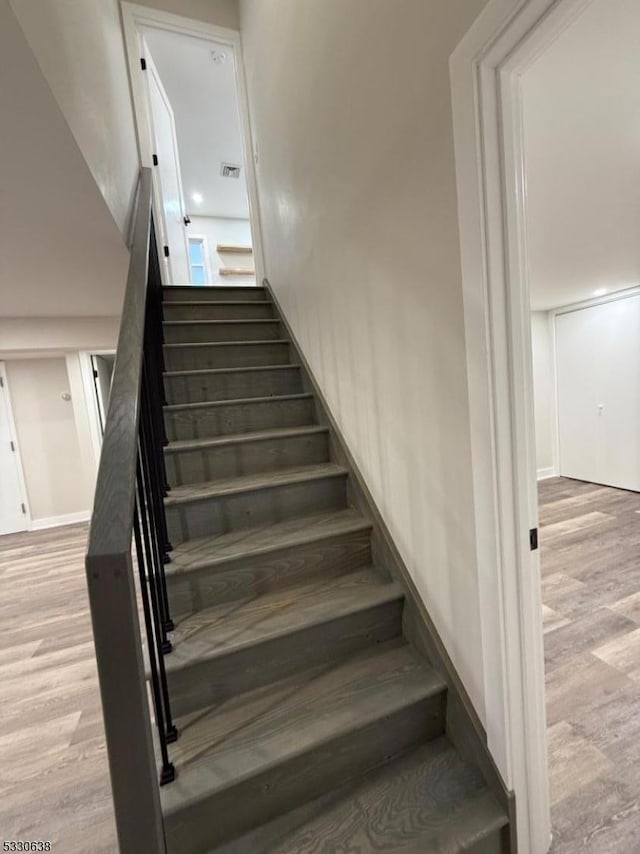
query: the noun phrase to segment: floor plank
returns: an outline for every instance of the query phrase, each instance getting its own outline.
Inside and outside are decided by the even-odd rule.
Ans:
[[[0,582],[3,592],[0,611],[4,631],[0,635],[0,683],[3,689],[0,710],[0,822],[3,840],[52,841],[52,850],[73,854],[113,854],[118,851],[84,569],[87,528],[85,524],[38,532],[0,537]]]
[[[640,494],[562,478],[554,478],[539,483],[541,563],[551,794],[552,800],[553,854],[624,854],[640,850],[640,627]]]

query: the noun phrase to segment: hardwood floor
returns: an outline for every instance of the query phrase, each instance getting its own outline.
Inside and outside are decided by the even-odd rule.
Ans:
[[[544,621],[548,727],[553,829],[553,854],[610,854],[635,854],[640,848],[640,494],[559,478],[539,483],[543,616]]]
[[[88,526],[80,525],[39,532],[0,537],[0,572],[2,629],[0,643],[0,845],[6,841],[52,841],[52,850],[72,854],[112,854],[117,848],[98,685],[84,572],[84,555]]]
[[[552,479],[540,483],[540,521],[553,831],[553,853],[631,854],[640,850],[640,495],[565,479]],[[83,564],[87,527],[82,525],[0,538],[0,568],[2,631],[0,635],[0,724],[0,840],[52,840],[54,849],[70,854],[100,854],[117,851]]]

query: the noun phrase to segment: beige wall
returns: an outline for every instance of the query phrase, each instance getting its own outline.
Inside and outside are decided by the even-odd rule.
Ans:
[[[241,0],[241,25],[252,122],[259,154],[258,175],[267,272],[322,389],[481,717],[484,713],[481,625],[475,546],[465,352],[448,57],[485,4],[478,0]]]
[[[238,29],[238,5],[237,0],[137,0],[138,4],[161,10],[224,27],[232,29]]]
[[[116,0],[20,0],[10,0],[11,6],[43,73],[100,190],[120,230],[124,232],[127,227],[133,190],[138,171],[137,147],[118,4]]]
[[[91,499],[81,455],[72,402],[63,400],[60,395],[70,390],[65,358],[47,358],[9,361],[5,364],[32,519],[36,521],[90,510]]]

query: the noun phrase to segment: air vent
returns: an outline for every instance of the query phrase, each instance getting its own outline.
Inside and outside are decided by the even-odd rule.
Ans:
[[[240,176],[241,167],[239,165],[235,165],[226,163],[222,163],[221,168],[221,176],[229,178],[239,178]]]

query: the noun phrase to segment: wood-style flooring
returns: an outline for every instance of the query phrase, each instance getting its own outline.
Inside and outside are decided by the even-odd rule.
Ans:
[[[633,854],[640,851],[640,495],[567,479],[552,479],[540,483],[540,527],[553,830],[553,854]],[[0,569],[2,628],[0,639],[0,840],[52,840],[53,849],[68,854],[112,854],[117,848],[83,564],[87,527],[83,525],[0,538]]]
[[[52,841],[51,851],[67,854],[115,854],[117,847],[96,666],[84,570],[84,557],[88,526],[78,525],[38,532],[0,537],[0,613],[2,617],[0,636],[0,846],[6,841]]]
[[[544,621],[550,778],[552,806],[553,854],[635,854],[640,851],[640,494],[557,477],[539,483],[543,617]]]

